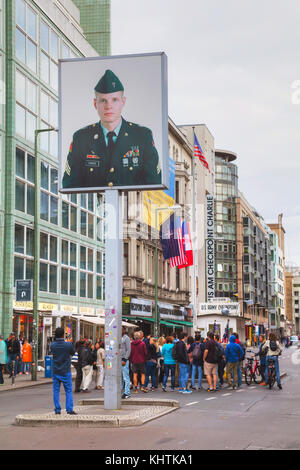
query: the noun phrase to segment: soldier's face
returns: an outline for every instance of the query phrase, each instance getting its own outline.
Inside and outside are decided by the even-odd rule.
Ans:
[[[96,93],[96,96],[94,100],[94,106],[97,111],[103,125],[110,127],[114,124],[118,124],[121,118],[122,111],[126,102],[126,98],[120,90],[119,92],[111,93],[108,94]]]

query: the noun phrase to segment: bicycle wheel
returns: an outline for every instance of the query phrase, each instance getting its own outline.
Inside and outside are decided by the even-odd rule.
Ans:
[[[276,379],[275,372],[276,371],[272,369],[271,373],[269,377],[269,389],[271,389],[275,383]]]
[[[261,371],[259,367],[256,367],[254,374],[254,381],[256,384],[260,384],[263,380],[263,375],[262,377]]]
[[[252,371],[250,367],[246,367],[245,370],[245,381],[248,386],[251,385],[252,381]]]

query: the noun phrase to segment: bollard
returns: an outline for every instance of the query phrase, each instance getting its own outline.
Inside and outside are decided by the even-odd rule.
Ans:
[[[14,387],[15,383],[15,362],[13,359],[12,364],[12,384]]]

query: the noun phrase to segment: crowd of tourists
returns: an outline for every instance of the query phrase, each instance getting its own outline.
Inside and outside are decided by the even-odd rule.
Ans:
[[[4,340],[3,336],[0,336],[0,385],[4,385],[3,368],[9,374],[9,378],[18,374],[23,376],[23,374],[28,375],[32,361],[32,347],[27,338],[20,334],[18,338],[16,336],[13,332],[8,336],[8,338]]]

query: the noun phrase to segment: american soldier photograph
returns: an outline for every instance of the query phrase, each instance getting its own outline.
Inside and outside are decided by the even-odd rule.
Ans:
[[[74,129],[70,139],[69,147],[62,171],[62,181],[61,186],[62,190],[81,188],[111,188],[143,185],[148,186],[160,185],[162,181],[162,169],[161,160],[152,130],[140,123],[125,119],[128,100],[126,96],[126,84],[117,73],[113,72],[112,67],[106,69],[95,84],[93,91],[94,97],[88,105],[95,111],[95,121],[78,129]]]

